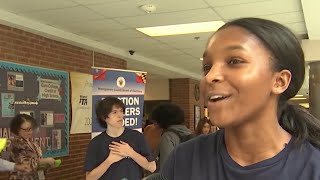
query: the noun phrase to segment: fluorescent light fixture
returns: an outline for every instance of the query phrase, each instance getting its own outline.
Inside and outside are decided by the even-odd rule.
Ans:
[[[305,107],[305,108],[309,108],[309,103],[301,103],[298,105]]]
[[[305,97],[294,97],[289,100],[304,100],[308,98]]]
[[[296,97],[303,97],[303,95],[301,95],[297,94],[297,95],[294,96]]]
[[[218,30],[221,26],[225,25],[223,21],[211,21],[209,22],[204,22],[185,24],[181,24],[162,26],[149,27],[139,28],[135,28],[139,31],[149,36],[165,36],[183,34],[199,33],[206,32],[212,32]]]

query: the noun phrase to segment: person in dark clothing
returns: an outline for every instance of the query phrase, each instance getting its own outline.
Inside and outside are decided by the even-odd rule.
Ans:
[[[191,130],[186,127],[185,123],[184,112],[179,106],[172,103],[162,103],[155,107],[152,112],[151,117],[151,118],[157,126],[162,129],[162,133],[158,149],[158,153],[155,154],[160,156],[159,157],[160,169],[160,171],[164,163],[168,157],[168,156],[175,147],[180,144],[182,140],[181,138],[184,137],[188,136],[192,134]]]
[[[320,121],[302,108],[288,103],[288,100],[296,95],[304,81],[305,69],[304,55],[300,43],[292,32],[284,26],[273,21],[256,18],[242,18],[225,23],[208,41],[203,56],[203,71],[204,75],[200,83],[201,92],[207,103],[210,121],[215,125],[222,128],[215,133],[198,137],[180,145],[171,153],[160,173],[161,179],[172,180],[258,180],[320,180]]]
[[[143,176],[143,168],[153,173],[157,167],[153,156],[142,134],[137,131],[123,127],[123,118],[125,110],[125,106],[122,101],[115,97],[110,96],[98,102],[96,106],[96,112],[99,124],[107,130],[91,140],[88,146],[85,163],[86,178],[87,180],[96,179],[100,179],[107,180],[111,179],[118,180],[126,179],[130,180],[135,179],[141,179]]]

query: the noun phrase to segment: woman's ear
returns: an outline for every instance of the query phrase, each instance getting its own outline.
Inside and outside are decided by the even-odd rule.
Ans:
[[[278,95],[283,93],[289,86],[291,81],[291,72],[288,70],[283,70],[279,72],[276,72],[274,75],[274,81],[273,85],[272,90],[273,93]]]

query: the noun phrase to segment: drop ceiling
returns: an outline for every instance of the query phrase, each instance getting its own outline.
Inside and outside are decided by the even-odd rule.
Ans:
[[[279,22],[289,27],[300,37],[305,37],[308,31],[319,32],[319,26],[309,26],[313,29],[307,29],[301,2],[297,0],[26,0],[0,0],[0,23],[7,24],[56,39],[116,56],[127,60],[129,69],[146,71],[154,78],[181,78],[186,77],[196,79],[201,79],[201,63],[200,59],[207,39],[213,33],[204,33],[159,37],[149,37],[135,30],[135,28],[153,26],[220,20],[226,21],[241,17],[261,17]],[[147,14],[138,7],[145,4],[154,4],[158,9],[153,13]],[[306,0],[304,8],[319,7],[310,5]],[[308,17],[308,23],[312,25],[316,20]],[[134,50],[136,54],[130,55],[128,50]],[[318,3],[314,0],[309,0]]]

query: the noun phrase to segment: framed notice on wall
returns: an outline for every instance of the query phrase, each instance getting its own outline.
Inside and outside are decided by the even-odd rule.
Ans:
[[[10,139],[14,137],[9,128],[11,119],[17,114],[28,114],[36,119],[38,127],[37,131],[34,131],[34,135],[33,140],[38,142],[42,150],[44,157],[55,157],[68,155],[69,147],[69,97],[68,93],[69,87],[69,75],[67,72],[12,63],[0,60],[0,87],[1,97],[0,120],[0,138],[7,138],[9,142],[7,146],[10,146]]]
[[[194,126],[195,130],[197,126],[199,121],[200,121],[201,117],[201,107],[198,105],[194,105],[194,124],[195,122]]]

